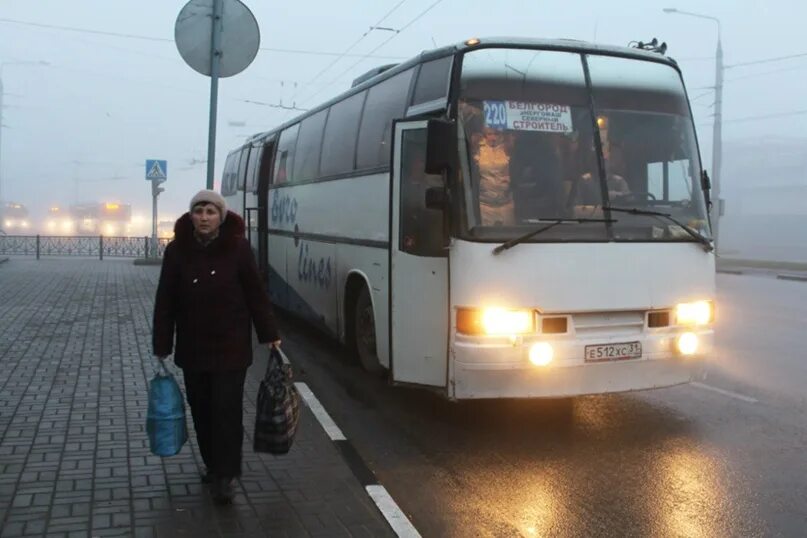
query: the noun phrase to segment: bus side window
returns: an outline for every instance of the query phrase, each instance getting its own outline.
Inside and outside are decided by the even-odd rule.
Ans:
[[[320,175],[324,177],[354,172],[356,143],[361,112],[367,92],[365,91],[354,95],[332,106],[325,129],[321,152]]]
[[[311,116],[305,118],[301,123],[297,142],[296,153],[293,170],[292,182],[304,181],[318,178],[320,158],[323,134],[329,109],[324,109]]]
[[[272,179],[271,184],[282,184],[287,182],[293,165],[298,133],[300,124],[298,123],[284,130],[281,135],[279,141],[275,159],[274,172]]]
[[[437,257],[445,255],[443,240],[443,214],[440,210],[427,209],[425,205],[426,190],[430,187],[438,187],[442,185],[442,179],[440,175],[426,174],[425,169],[426,141],[426,129],[404,131],[401,151],[400,198],[400,225],[399,250],[413,255]]]
[[[655,200],[676,203],[687,202],[693,199],[692,184],[690,173],[691,164],[689,160],[674,161],[654,163],[648,163],[647,167],[648,177],[648,192]]]
[[[224,196],[230,196],[235,194],[234,185],[231,179],[236,158],[241,153],[230,153],[226,159],[221,181],[221,194]]]
[[[448,94],[449,81],[453,56],[447,56],[438,59],[423,63],[420,70],[414,92],[412,105],[415,105],[439,99],[446,99]]]
[[[393,120],[404,115],[413,69],[409,69],[390,78],[370,88],[364,107],[359,132],[356,162],[356,169],[361,170],[389,166],[391,135],[391,128]]]
[[[249,157],[250,147],[248,146],[241,150],[241,156],[238,167],[237,172],[237,176],[236,180],[237,190],[242,191],[245,189],[246,171]]]
[[[258,166],[263,150],[263,146],[253,146],[250,151],[246,170],[246,191],[253,193],[257,192]]]

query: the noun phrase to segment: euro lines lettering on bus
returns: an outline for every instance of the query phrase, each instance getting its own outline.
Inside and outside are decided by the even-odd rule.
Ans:
[[[331,257],[315,257],[310,255],[308,244],[301,242],[299,249],[298,262],[298,280],[305,283],[312,283],[323,289],[330,289],[332,281],[332,268]]]
[[[297,200],[293,197],[286,195],[279,194],[276,190],[272,199],[271,214],[271,221],[273,225],[296,224],[296,217],[298,206]]]
[[[547,103],[537,103],[513,101],[484,101],[485,126],[500,130],[507,129],[511,130],[568,133],[574,131],[569,106]]]

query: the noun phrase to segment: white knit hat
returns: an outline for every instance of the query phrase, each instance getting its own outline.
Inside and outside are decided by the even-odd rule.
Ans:
[[[201,190],[190,200],[190,207],[191,213],[196,205],[202,203],[208,203],[216,206],[220,213],[222,223],[225,219],[227,214],[227,205],[225,199],[218,193],[212,190]]]

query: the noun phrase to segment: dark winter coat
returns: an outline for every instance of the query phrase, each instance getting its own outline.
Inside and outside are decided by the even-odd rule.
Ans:
[[[237,214],[230,212],[219,229],[219,236],[205,247],[194,236],[191,218],[188,212],[175,222],[175,239],[166,247],[156,297],[153,324],[153,349],[156,356],[170,355],[173,349],[175,363],[185,369],[197,371],[221,371],[245,369],[252,363],[252,335],[250,323],[254,325],[260,343],[268,343],[279,339],[272,308],[257,269],[251,247],[244,237],[244,222]],[[174,336],[176,332],[176,345],[174,350]]]

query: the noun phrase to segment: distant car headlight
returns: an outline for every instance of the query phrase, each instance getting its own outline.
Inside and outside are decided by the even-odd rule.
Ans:
[[[714,321],[714,305],[712,301],[696,301],[698,302],[683,303],[676,305],[675,312],[676,324],[680,325],[695,326],[699,326],[706,325]]]
[[[463,334],[501,336],[524,334],[534,332],[534,314],[532,310],[522,309],[487,308],[483,309],[461,308],[457,312],[457,331]]]
[[[14,226],[14,222],[10,220],[5,220],[4,223],[5,227],[10,228]]]

